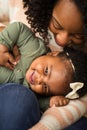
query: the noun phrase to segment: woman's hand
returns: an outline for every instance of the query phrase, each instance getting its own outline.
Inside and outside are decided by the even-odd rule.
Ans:
[[[13,49],[13,55],[15,59],[16,62],[18,63],[20,59],[20,55],[21,56],[17,45],[15,45]]]
[[[3,66],[4,66],[10,69],[14,69],[15,65],[17,64],[20,58],[20,53],[18,47],[15,45],[13,49],[12,54],[10,53],[7,47],[1,44],[0,45],[0,65]],[[5,27],[6,26],[2,26],[1,28],[0,26],[0,31],[2,31]]]
[[[0,65],[3,66],[4,66],[10,69],[13,69],[17,63],[17,62],[14,57],[9,51],[7,47],[1,44],[0,45]]]

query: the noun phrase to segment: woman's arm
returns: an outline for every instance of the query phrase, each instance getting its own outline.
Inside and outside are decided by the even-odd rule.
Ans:
[[[28,34],[31,34],[29,28],[23,24],[19,22],[15,22],[15,23],[10,24],[4,28],[2,30],[0,33],[0,58],[1,56],[0,60],[1,58],[0,63],[0,65],[7,67],[10,69],[13,69],[17,63],[18,59],[19,61],[20,55],[18,51],[17,46],[21,46],[20,47],[27,41],[25,41],[28,36],[30,35]],[[26,34],[26,32],[30,32],[27,34]],[[13,52],[13,56],[12,54],[11,52]],[[27,35],[29,35],[27,36],[25,35]]]
[[[30,129],[28,130],[40,130],[38,129],[43,130],[58,130],[63,129],[72,124],[81,118],[87,111],[87,95],[85,96],[79,100],[74,100],[70,101],[70,102],[67,106],[59,107],[54,107],[50,108],[44,112],[44,114],[42,116],[40,121],[34,126]]]
[[[0,45],[0,66],[4,66],[10,69],[13,69],[15,66],[17,62],[16,58],[14,58],[14,57],[9,51],[7,47],[1,44]],[[16,56],[15,55],[15,57],[16,57]]]

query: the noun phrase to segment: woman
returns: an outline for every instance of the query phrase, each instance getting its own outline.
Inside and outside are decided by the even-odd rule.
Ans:
[[[37,31],[41,35],[44,40],[45,38],[46,43],[50,43],[49,34],[48,30],[50,30],[54,36],[55,42],[58,46],[63,46],[61,47],[68,46],[74,46],[74,43],[76,46],[80,46],[82,42],[82,47],[83,46],[84,46],[83,44],[85,44],[87,35],[87,25],[86,27],[87,21],[87,1],[85,0],[71,0],[73,1],[67,0],[52,0],[48,1],[40,0],[32,0],[34,1],[23,0],[24,2],[24,6],[26,10],[25,13],[27,17],[28,22],[31,26],[31,27],[36,34]],[[51,36],[50,38],[52,38]],[[53,44],[54,46],[54,43]]]

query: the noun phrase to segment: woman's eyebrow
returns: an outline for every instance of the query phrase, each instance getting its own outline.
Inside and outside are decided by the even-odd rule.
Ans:
[[[53,16],[52,15],[53,20],[57,23],[56,24],[62,28],[62,26],[57,19]]]

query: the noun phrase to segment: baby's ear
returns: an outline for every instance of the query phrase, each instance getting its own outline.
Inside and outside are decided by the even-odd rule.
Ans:
[[[48,52],[47,55],[53,56],[57,56],[59,53],[59,51],[51,51],[53,52]]]

